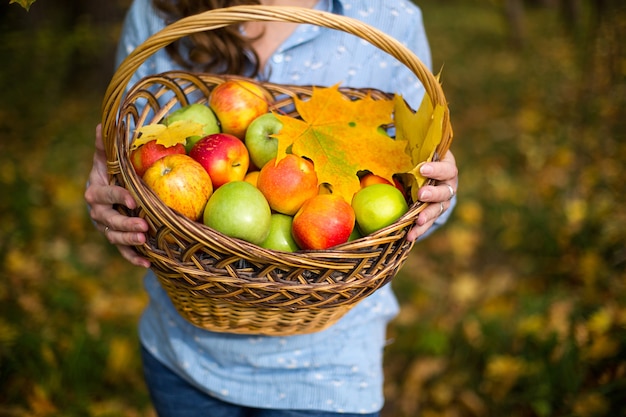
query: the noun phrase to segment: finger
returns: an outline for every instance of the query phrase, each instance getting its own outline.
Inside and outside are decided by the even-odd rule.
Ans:
[[[104,231],[107,226],[111,230],[123,233],[146,233],[149,228],[145,219],[138,217],[130,217],[120,213],[116,210],[110,207],[103,206],[99,206],[99,209],[92,209],[91,218],[97,223],[101,225],[101,231]],[[114,243],[132,243],[129,241],[120,241],[118,242],[111,242]]]
[[[140,267],[149,268],[151,264],[149,260],[145,258],[140,256],[132,247],[128,246],[117,246],[118,250],[122,256],[132,264]]]
[[[418,192],[418,197],[419,201],[434,203],[448,201],[456,194],[456,187],[448,182],[444,182],[436,185],[427,185],[422,187]]]
[[[105,236],[109,241],[111,243],[115,245],[130,246],[143,245],[146,241],[146,237],[145,233],[134,232],[120,231],[109,226],[102,229]]]
[[[122,205],[130,209],[136,208],[136,203],[129,192],[125,188],[112,185],[102,185],[95,183],[90,183],[89,187],[85,191],[85,199],[90,206],[94,207],[99,205],[112,206],[117,204]]]
[[[445,156],[441,161],[424,163],[420,168],[420,172],[424,177],[442,181],[449,181],[453,180],[454,184],[458,175],[458,170],[454,156],[451,152],[447,152]]]
[[[419,225],[423,225],[429,222],[434,221],[446,211],[449,207],[450,203],[447,201],[443,201],[441,202],[433,203],[419,213],[416,222]]]
[[[414,225],[409,231],[407,235],[407,240],[411,242],[415,241],[421,236],[430,228],[430,224],[425,224],[427,225],[420,226]]]
[[[414,241],[428,231],[432,226],[439,215],[441,211],[441,204],[430,204],[427,208],[420,212],[416,221],[413,227],[409,231],[406,238],[410,241]]]

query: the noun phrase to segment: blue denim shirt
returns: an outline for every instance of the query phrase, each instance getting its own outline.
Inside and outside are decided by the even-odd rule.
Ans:
[[[180,316],[153,274],[149,272],[144,280],[150,301],[140,321],[140,338],[145,347],[163,363],[195,386],[225,401],[242,405],[281,409],[302,409],[357,413],[373,413],[383,407],[383,383],[382,360],[387,324],[398,313],[398,304],[389,284],[358,304],[331,328],[313,334],[284,337],[251,336],[214,333],[193,326]],[[415,75],[401,63],[362,39],[346,33],[310,25],[300,25],[269,59],[259,78],[278,83],[328,86],[338,84],[353,87],[373,87],[384,91],[401,94],[415,109],[420,104],[424,89]],[[320,0],[316,8],[356,18],[382,30],[412,49],[425,64],[430,67],[430,52],[419,9],[408,0]],[[150,0],[135,0],[126,19],[118,50],[118,63],[150,35],[165,27],[162,18],[155,13]],[[139,69],[130,84],[149,74],[178,69],[164,50],[160,50]],[[451,209],[438,220],[436,226],[445,222]]]

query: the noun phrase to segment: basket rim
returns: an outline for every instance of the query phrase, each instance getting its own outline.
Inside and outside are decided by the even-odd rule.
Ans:
[[[390,235],[394,231],[406,234],[407,230],[414,222],[418,215],[428,204],[417,200],[409,206],[409,210],[393,223],[370,234],[323,250],[300,250],[292,253],[264,248],[243,240],[227,236],[201,223],[189,219],[159,202],[158,197],[145,184],[131,167],[127,149],[130,144],[126,135],[118,135],[120,142],[118,146],[120,170],[116,172],[121,175],[135,199],[144,203],[147,199],[151,209],[158,209],[159,220],[170,229],[176,229],[179,234],[200,244],[210,245],[218,241],[224,251],[246,260],[264,259],[286,263],[297,268],[321,268],[333,267],[340,271],[349,269],[344,262],[346,258],[361,259],[375,258],[377,253],[371,251],[371,241]],[[143,86],[153,81],[160,81],[167,79],[175,84],[177,76],[183,76],[201,81],[210,80],[220,82],[233,77],[242,78],[246,77],[203,73],[175,70],[145,77],[134,86],[125,98],[122,110],[135,99],[134,92],[142,90]],[[292,86],[267,82],[258,82],[270,91],[275,87],[286,92]],[[368,92],[375,89],[345,87],[341,90],[348,92]],[[315,87],[298,85],[295,88],[301,91]],[[148,198],[141,198],[142,193],[150,194]],[[382,95],[387,96],[390,94],[376,89]],[[123,118],[126,114],[120,113],[119,118]],[[173,227],[178,223],[184,227]]]

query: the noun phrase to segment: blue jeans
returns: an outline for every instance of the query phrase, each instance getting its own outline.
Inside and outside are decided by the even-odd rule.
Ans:
[[[379,413],[363,414],[336,413],[321,411],[297,410],[280,410],[245,407],[225,402],[206,394],[190,384],[163,365],[148,351],[142,345],[141,350],[145,380],[155,409],[159,417],[334,417],[379,417]]]

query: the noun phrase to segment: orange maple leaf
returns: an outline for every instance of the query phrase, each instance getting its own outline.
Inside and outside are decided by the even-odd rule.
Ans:
[[[294,103],[302,120],[277,114],[283,125],[280,133],[276,135],[278,142],[277,160],[281,159],[288,151],[313,161],[320,184],[327,183],[333,192],[342,196],[349,202],[360,187],[358,172],[367,170],[392,181],[393,174],[410,170],[414,165],[406,152],[407,140],[396,140],[382,132],[378,127],[391,123],[394,104],[393,100],[376,100],[368,96],[358,100],[350,100],[340,93],[338,85],[329,88],[314,87],[311,97],[305,101],[295,98]]]

